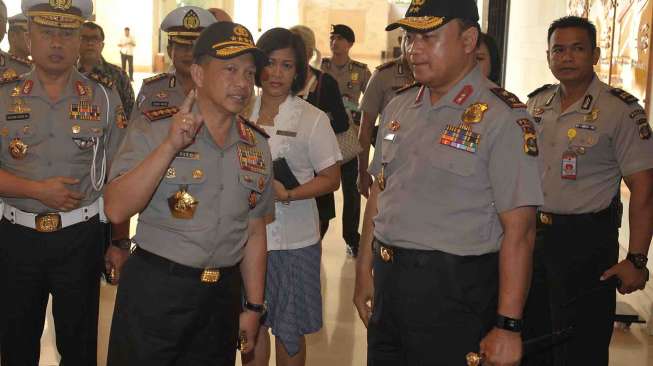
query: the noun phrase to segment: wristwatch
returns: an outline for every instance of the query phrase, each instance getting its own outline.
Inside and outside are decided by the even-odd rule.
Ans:
[[[243,305],[246,310],[252,311],[258,313],[262,316],[266,314],[267,310],[267,305],[265,302],[262,304],[255,304],[248,302],[250,301],[245,300],[244,305]]]
[[[636,268],[641,270],[642,269],[646,268],[646,265],[648,261],[647,255],[641,254],[628,253],[626,259],[630,261],[635,267]]]
[[[518,333],[522,331],[523,323],[522,319],[515,319],[504,316],[498,314],[497,317],[496,327],[502,329]]]
[[[111,245],[119,248],[125,250],[131,250],[132,244],[132,243],[131,239],[116,239],[111,241]]]

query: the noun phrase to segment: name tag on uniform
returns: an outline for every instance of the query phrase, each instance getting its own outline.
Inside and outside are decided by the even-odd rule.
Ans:
[[[594,125],[580,123],[575,125],[576,128],[581,129],[594,131],[596,130],[596,126]]]
[[[156,107],[167,107],[169,106],[169,102],[165,101],[153,101],[152,103],[151,101],[151,106]]]
[[[8,121],[23,120],[31,118],[29,113],[19,113],[17,114],[7,114],[6,116],[6,120]]]
[[[277,130],[276,134],[282,136],[291,137],[295,137],[297,136],[297,132],[291,131]]]
[[[178,158],[195,160],[199,160],[200,159],[200,155],[198,152],[186,151],[179,151],[176,155],[175,157]]]
[[[384,140],[392,142],[396,139],[396,135],[393,133],[389,133],[384,136]]]

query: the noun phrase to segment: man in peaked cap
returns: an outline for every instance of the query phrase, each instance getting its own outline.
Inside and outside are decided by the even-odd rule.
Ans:
[[[355,35],[351,28],[343,24],[332,25],[330,36],[330,46],[332,53],[332,58],[323,58],[321,66],[321,70],[336,79],[342,96],[343,102],[352,123],[360,125],[360,115],[359,102],[361,95],[365,92],[371,73],[366,64],[350,59],[349,52],[355,41]],[[348,254],[355,257],[357,255],[360,237],[359,231],[360,211],[360,197],[356,185],[358,174],[358,166],[357,157],[343,163],[341,167],[341,175],[343,198],[342,231]],[[321,233],[324,234],[328,228],[329,221],[321,221]]]
[[[0,78],[7,78],[20,75],[28,72],[31,70],[32,66],[28,59],[20,56],[5,52],[0,49]],[[0,0],[0,41],[4,38],[7,24],[7,9],[3,1]],[[12,37],[10,33],[10,45],[11,43]],[[10,31],[11,29],[11,21],[10,23]]]
[[[475,57],[479,36],[478,13],[475,0],[413,0],[404,18],[387,26],[387,31],[401,26],[405,30],[407,57],[417,83],[404,89],[386,106],[381,120],[374,158],[369,169],[375,179],[366,208],[356,273],[355,304],[361,318],[368,327],[368,365],[463,365],[469,351],[479,352],[486,365],[518,365],[522,352],[521,325],[522,309],[528,292],[535,227],[535,207],[543,202],[537,165],[537,146],[532,122],[523,104],[512,94],[489,82],[482,74]]]
[[[254,348],[261,317],[265,310],[263,298],[267,249],[265,224],[274,218],[274,202],[271,155],[264,132],[237,115],[244,109],[252,92],[256,70],[266,64],[266,58],[254,45],[250,32],[243,26],[229,22],[218,22],[207,27],[196,41],[190,73],[196,87],[179,107],[144,113],[134,118],[126,139],[111,170],[106,203],[109,218],[120,221],[140,212],[135,241],[138,247],[128,261],[118,291],[110,338],[108,366],[211,365],[234,365],[239,331],[241,352],[251,352]]]
[[[141,112],[147,112],[174,107],[179,107],[187,94],[196,87],[190,74],[190,67],[192,63],[192,51],[194,43],[203,29],[217,20],[208,10],[193,6],[184,6],[171,11],[164,19],[161,24],[161,29],[168,34],[168,41],[167,52],[172,61],[174,71],[153,76],[144,80],[140,91],[136,99],[137,107]]]
[[[114,282],[118,280],[122,264],[129,253],[128,224],[114,225],[112,244],[103,259],[106,241],[102,198],[105,173],[122,138],[127,122],[117,93],[100,82],[81,75],[75,68],[80,44],[79,27],[92,12],[92,2],[88,0],[22,0],[22,10],[28,17],[28,38],[35,67],[31,73],[0,79],[0,148],[0,197],[5,203],[0,228],[0,289],[7,319],[5,333],[2,338],[2,366],[26,365],[35,366],[39,363],[39,350],[48,295],[52,295],[57,345],[62,364],[85,366],[96,364],[97,330],[100,274],[107,263],[106,270],[115,274]]]
[[[8,18],[9,29],[7,34],[10,47],[9,54],[17,57],[23,60],[28,60],[29,52],[26,41],[27,23],[27,18],[22,12]]]

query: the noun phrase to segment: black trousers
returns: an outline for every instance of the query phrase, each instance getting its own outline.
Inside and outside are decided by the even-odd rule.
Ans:
[[[91,220],[51,233],[42,233],[11,223],[4,218],[0,223],[0,290],[5,318],[5,328],[2,340],[2,366],[37,366],[40,354],[40,339],[43,331],[48,294],[52,294],[52,308],[56,332],[56,345],[61,357],[61,366],[82,366],[97,365],[97,325],[99,301],[99,280],[103,265],[104,227],[95,216]]]
[[[395,250],[393,261],[386,263],[380,258],[376,248],[373,267],[375,288],[373,313],[368,326],[368,366],[394,366],[398,365],[425,366],[466,366],[465,355],[469,352],[478,351],[481,339],[493,326],[495,321],[498,295],[498,254],[494,253],[480,256],[457,256],[438,251]],[[379,248],[376,239],[375,247]]]
[[[133,81],[133,55],[128,55],[121,53],[121,62],[122,70],[128,73],[130,80]],[[127,62],[129,65],[127,70],[126,66],[127,67]]]
[[[177,265],[171,261],[168,265],[157,264],[135,253],[128,260],[123,269],[117,295],[110,337],[107,366],[203,366],[233,366],[235,362],[238,332],[238,319],[241,307],[241,277],[237,270],[222,275],[218,283],[202,283],[199,278],[181,275],[176,271]]]
[[[613,329],[616,299],[614,282],[600,282],[601,274],[618,261],[618,222],[620,215],[608,209],[600,215],[584,215],[553,218],[553,225],[543,225],[539,219],[535,246],[532,284],[524,315],[525,328],[523,335],[524,340],[571,328],[568,336],[554,338],[531,349],[523,361],[523,365],[542,365],[573,366],[580,365],[607,366],[609,358],[608,350]]]
[[[357,250],[359,245],[360,237],[359,229],[360,215],[360,203],[361,199],[356,184],[358,172],[358,160],[355,158],[341,166],[341,179],[343,199],[342,228],[343,234],[343,238],[346,244]],[[321,221],[321,233],[323,237],[327,230],[329,225],[329,221]]]

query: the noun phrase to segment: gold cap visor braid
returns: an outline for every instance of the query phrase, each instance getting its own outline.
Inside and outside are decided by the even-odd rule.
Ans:
[[[421,32],[426,32],[434,30],[442,26],[451,20],[444,17],[426,16],[420,17],[409,17],[403,18],[391,24],[386,27],[386,31],[390,31],[400,27],[410,31]]]
[[[80,16],[72,14],[68,14],[46,11],[28,11],[27,16],[31,18],[34,23],[46,26],[69,29],[78,29],[85,20]]]

